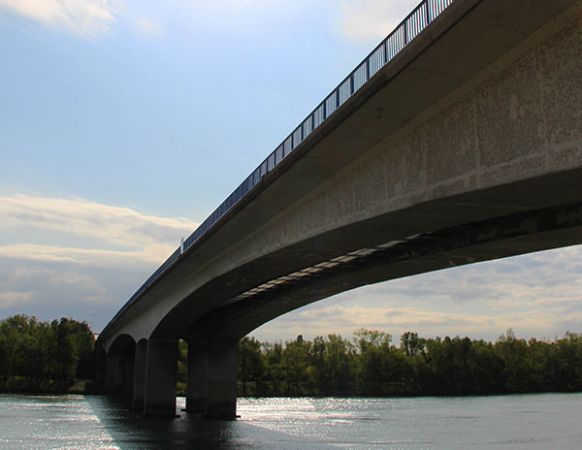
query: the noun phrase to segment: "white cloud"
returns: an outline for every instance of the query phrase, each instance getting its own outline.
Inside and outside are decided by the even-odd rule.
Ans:
[[[343,35],[348,39],[359,42],[372,44],[387,36],[414,8],[419,2],[419,0],[342,0],[339,5],[340,10],[339,23],[340,29]]]
[[[82,199],[73,199],[51,198],[19,194],[0,196],[0,230],[6,236],[20,234],[20,241],[0,246],[0,257],[27,259],[41,261],[89,263],[93,262],[100,265],[108,260],[131,259],[138,261],[160,261],[172,251],[178,244],[180,237],[189,235],[198,225],[194,222],[181,218],[167,218],[144,214],[129,208],[114,206],[92,202]],[[29,242],[32,238],[41,239],[42,243]],[[71,241],[79,242],[83,245],[70,245]]]
[[[170,250],[167,246],[163,245],[153,247],[147,247],[139,251],[122,251],[76,248],[77,247],[65,247],[50,245],[24,244],[0,245],[0,258],[6,258],[20,260],[57,263],[70,263],[86,265],[111,267],[131,263],[135,264],[154,263],[161,263],[164,256],[169,256]]]
[[[111,1],[105,0],[0,0],[0,8],[20,15],[54,29],[62,29],[77,35],[85,37],[91,37],[107,32],[115,19],[116,9]]]
[[[152,38],[158,37],[164,34],[164,30],[161,25],[149,18],[143,17],[137,18],[134,22],[134,26],[137,32],[141,35],[145,37]]]
[[[70,316],[90,321],[97,331],[109,320],[117,307],[124,303],[139,286],[179,244],[180,237],[188,236],[198,225],[188,219],[153,216],[128,208],[93,202],[77,198],[52,198],[30,195],[15,194],[0,196],[0,235],[2,239],[0,246],[0,312],[4,315],[19,313],[34,314],[46,320],[61,316]]]

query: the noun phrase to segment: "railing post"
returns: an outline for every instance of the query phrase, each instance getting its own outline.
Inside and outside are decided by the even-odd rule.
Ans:
[[[354,91],[354,73],[352,72],[349,77],[350,83],[350,96],[353,95]]]
[[[431,22],[430,15],[429,1],[427,0],[425,0],[424,4],[425,8],[426,18],[426,25],[427,27],[430,23]]]

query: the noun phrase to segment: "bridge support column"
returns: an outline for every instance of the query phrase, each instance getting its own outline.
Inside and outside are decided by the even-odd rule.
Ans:
[[[162,416],[175,417],[176,413],[176,390],[178,345],[177,340],[173,339],[150,339],[147,344],[147,355],[145,365],[145,373],[144,406],[143,411],[145,416]]]
[[[105,384],[107,388],[112,389],[117,389],[121,386],[122,382],[122,375],[121,358],[119,354],[113,353],[111,352],[106,355],[105,374]]]
[[[208,349],[206,341],[198,340],[188,341],[188,366],[186,404],[186,411],[196,413],[206,413],[207,384],[208,382]]]
[[[237,376],[237,354],[238,342],[211,342],[208,347],[208,367],[206,409],[206,417],[210,418],[229,419],[236,419],[236,402],[237,388],[236,384]]]
[[[143,411],[145,394],[146,378],[147,345],[147,340],[142,340],[136,345],[134,369],[134,387],[133,392],[132,407],[134,410]]]
[[[107,359],[105,351],[100,347],[95,348],[95,382],[101,385],[105,385],[106,379],[107,364],[106,359]]]

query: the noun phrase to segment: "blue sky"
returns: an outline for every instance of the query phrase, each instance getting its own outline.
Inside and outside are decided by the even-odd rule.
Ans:
[[[21,312],[47,319],[69,316],[88,321],[98,331],[177,244],[181,236],[187,236],[307,114],[416,4],[416,0],[216,0],[209,2],[197,0],[0,0],[0,52],[4,59],[0,79],[0,318]],[[382,328],[396,335],[411,328],[428,335],[457,334],[494,338],[510,327],[525,336],[551,337],[577,328],[581,318],[579,249],[575,247],[425,275],[348,292],[286,316],[254,333],[260,338],[277,339],[336,332],[348,335],[358,327]]]

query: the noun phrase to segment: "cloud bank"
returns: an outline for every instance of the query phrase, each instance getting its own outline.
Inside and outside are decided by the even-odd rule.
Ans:
[[[42,318],[51,319],[60,316],[69,316],[90,321],[97,331],[107,322],[115,311],[179,244],[179,238],[188,235],[198,226],[195,222],[182,218],[169,218],[145,214],[134,209],[93,202],[78,198],[53,198],[31,195],[14,194],[0,196],[0,280],[0,316],[21,313],[35,314]]]
[[[82,199],[65,199],[15,194],[0,197],[0,216],[4,218],[0,224],[0,231],[7,234],[18,235],[21,242],[0,245],[0,256],[6,258],[25,259],[44,261],[64,261],[84,263],[88,264],[101,262],[103,258],[121,259],[134,258],[147,262],[158,261],[166,255],[170,249],[178,246],[179,238],[190,234],[198,224],[184,218],[166,218],[144,214],[132,209],[92,202]],[[69,245],[71,241],[80,242],[77,246]]]

